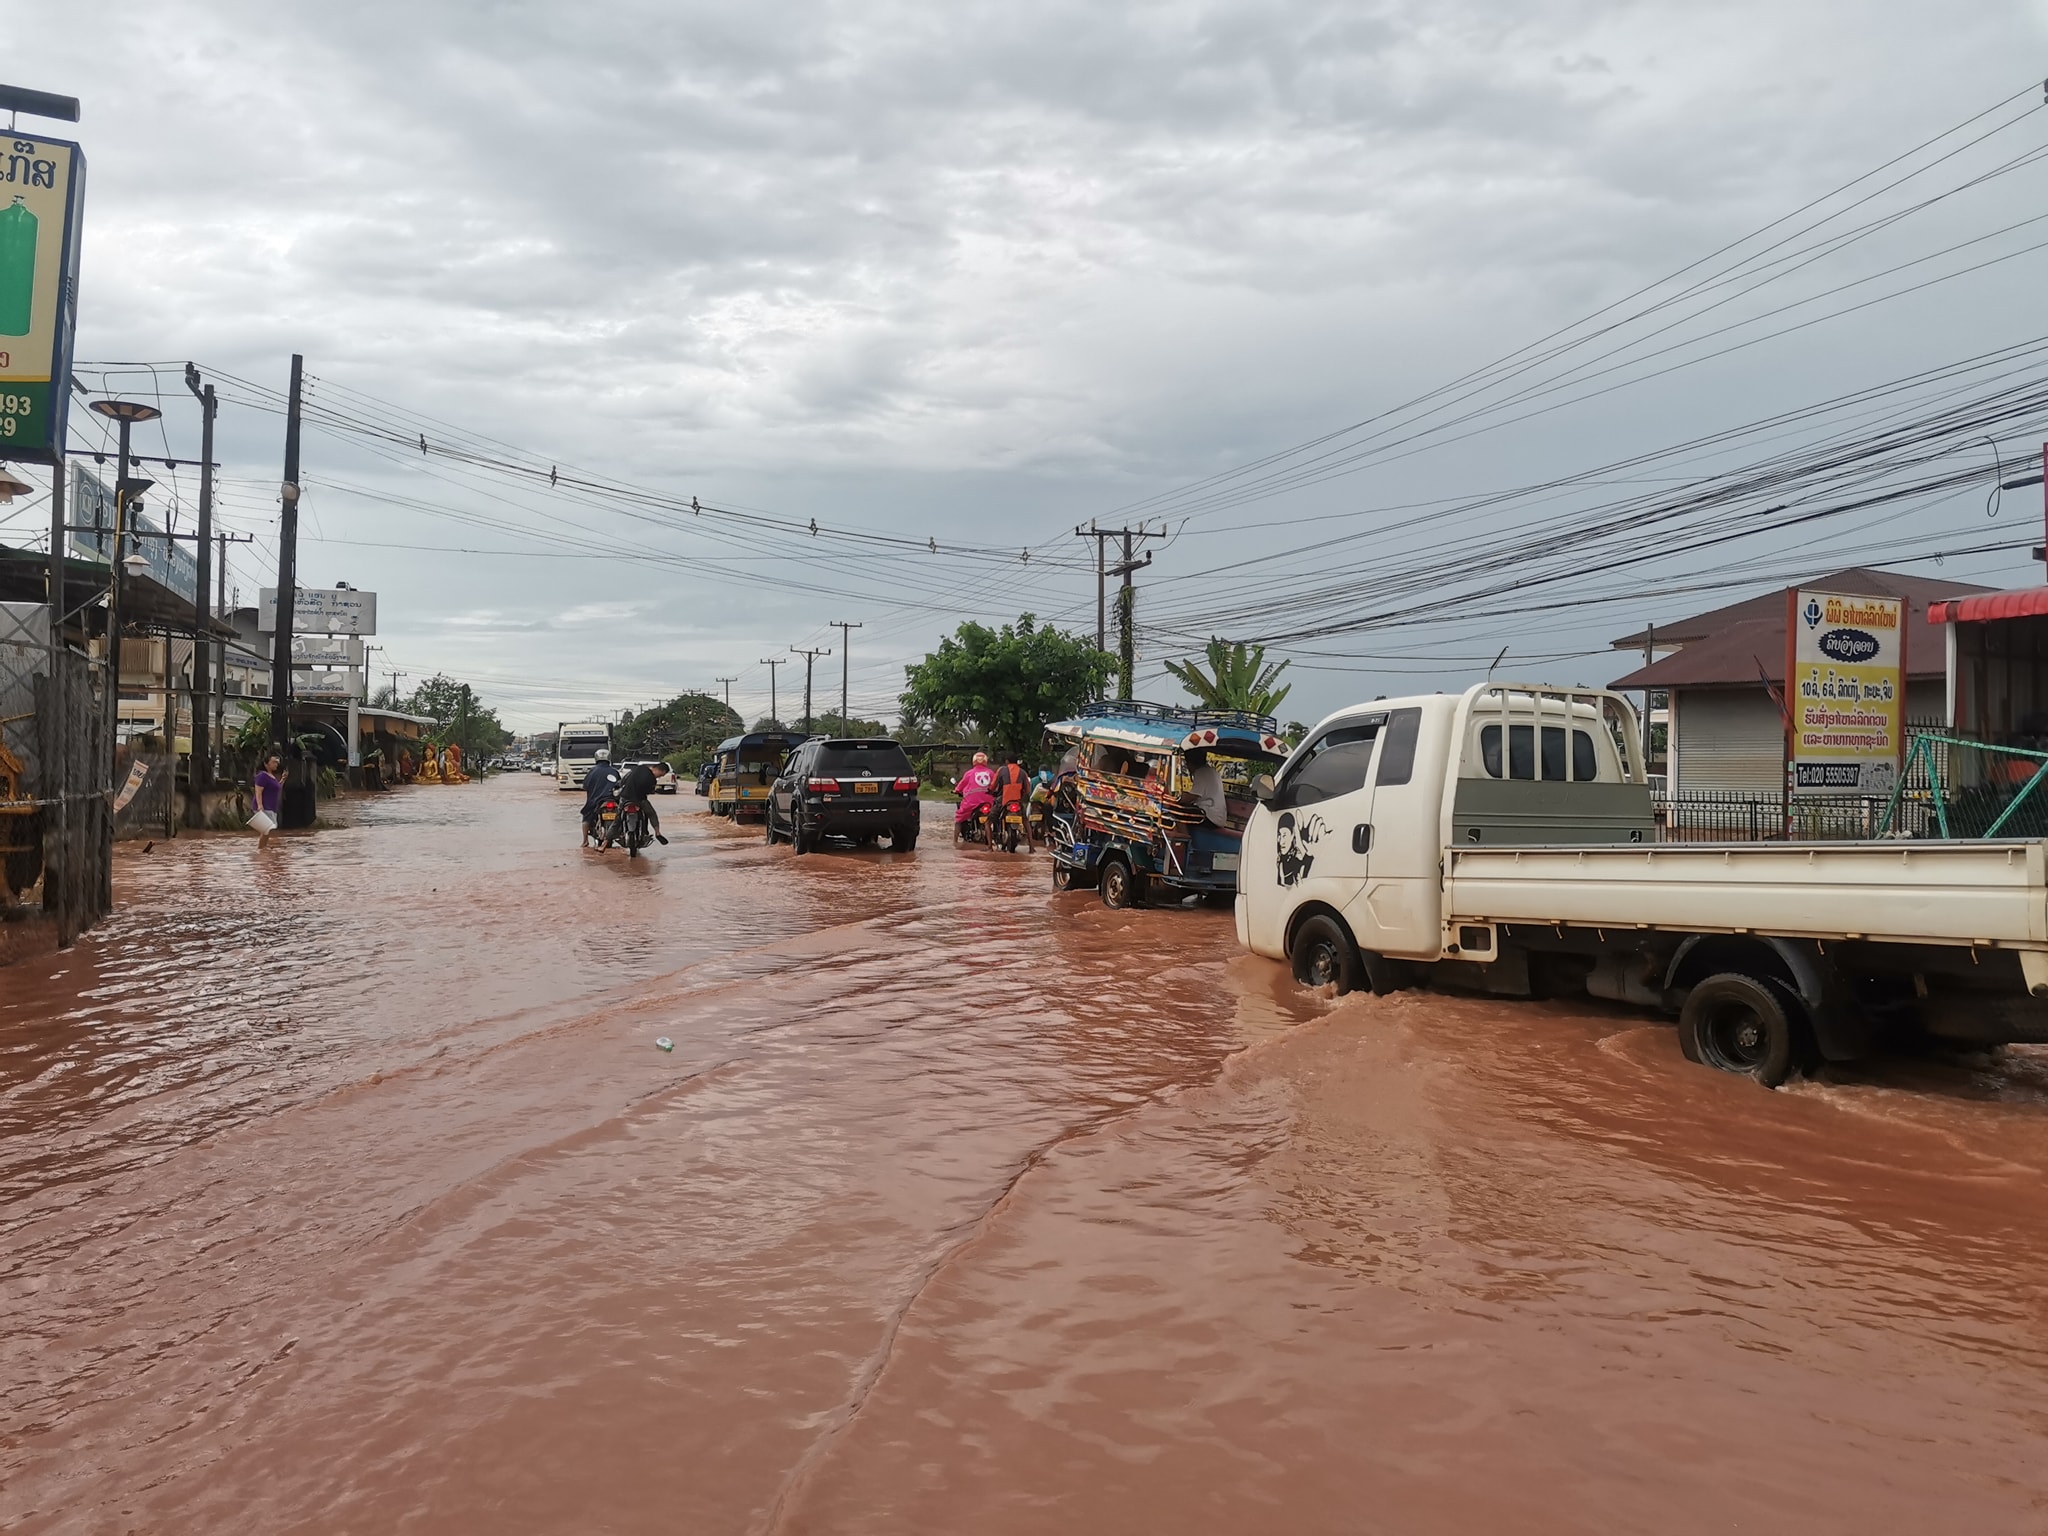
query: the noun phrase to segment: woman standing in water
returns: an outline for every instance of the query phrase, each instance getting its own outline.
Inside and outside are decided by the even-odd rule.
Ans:
[[[259,849],[263,848],[275,831],[280,817],[283,785],[288,772],[282,765],[280,756],[273,753],[267,757],[254,776],[253,783],[256,814],[251,819],[259,832]]]

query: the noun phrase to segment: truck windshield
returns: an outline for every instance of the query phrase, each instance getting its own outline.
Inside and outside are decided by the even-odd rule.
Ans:
[[[573,737],[566,740],[561,744],[560,755],[566,758],[575,759],[594,757],[596,751],[610,744],[605,738],[598,737],[584,738]]]

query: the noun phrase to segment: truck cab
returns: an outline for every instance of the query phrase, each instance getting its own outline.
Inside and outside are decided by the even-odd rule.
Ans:
[[[1256,953],[1285,959],[1306,918],[1322,913],[1341,922],[1359,950],[1375,957],[1434,961],[1461,956],[1465,948],[1444,910],[1444,851],[1447,847],[1642,842],[1654,837],[1653,807],[1641,756],[1638,717],[1623,697],[1605,690],[1567,690],[1544,685],[1488,683],[1457,694],[1382,700],[1338,712],[1318,723],[1272,778],[1243,836],[1237,918],[1240,941]]]

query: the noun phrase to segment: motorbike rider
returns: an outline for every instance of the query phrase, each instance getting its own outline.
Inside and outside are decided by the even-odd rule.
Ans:
[[[657,842],[666,845],[669,840],[661,833],[658,815],[653,807],[652,798],[658,778],[655,768],[648,763],[639,763],[629,766],[618,783],[618,796],[621,804],[638,803],[647,819],[648,826]]]
[[[597,821],[603,802],[615,794],[620,784],[620,772],[610,761],[609,748],[599,748],[595,755],[596,760],[584,779],[586,795],[582,816],[583,822],[582,846],[587,848],[596,834]]]
[[[992,793],[1005,817],[1014,810],[1022,818],[1030,783],[1029,777],[1021,767],[1017,754],[1007,755],[1003,766],[996,770]],[[1026,825],[1027,841],[1030,836],[1028,819]]]
[[[994,807],[995,802],[992,793],[996,775],[989,766],[987,752],[976,751],[971,766],[953,786],[961,801],[956,808],[956,839],[964,836],[964,829],[973,817]]]

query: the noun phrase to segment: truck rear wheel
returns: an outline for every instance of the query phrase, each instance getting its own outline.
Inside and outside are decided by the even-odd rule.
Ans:
[[[1801,1058],[1801,1036],[1805,1025],[1796,999],[1780,983],[1727,971],[1707,977],[1692,988],[1681,1010],[1679,1025],[1680,1046],[1687,1059],[1726,1072],[1750,1076],[1764,1086],[1774,1088],[1788,1080]]]
[[[1337,994],[1342,995],[1357,989],[1363,970],[1363,964],[1351,935],[1337,919],[1326,914],[1317,914],[1304,921],[1294,936],[1289,952],[1294,976],[1298,983],[1309,987],[1333,986]]]

